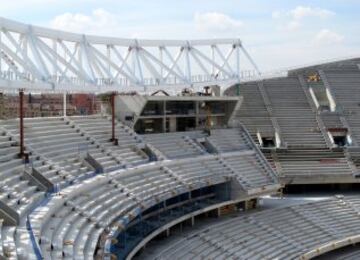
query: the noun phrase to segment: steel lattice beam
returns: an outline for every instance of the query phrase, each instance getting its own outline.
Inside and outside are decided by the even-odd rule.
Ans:
[[[222,39],[183,41],[179,40],[138,40],[82,35],[27,25],[6,19],[0,17],[0,89],[15,90],[20,88],[30,91],[85,92],[127,91],[134,90],[141,92],[145,90],[157,89],[162,88],[166,91],[180,89],[184,87],[201,87],[207,85],[226,85],[239,82],[241,74],[240,67],[240,53],[245,56],[258,72],[258,69],[239,39]]]

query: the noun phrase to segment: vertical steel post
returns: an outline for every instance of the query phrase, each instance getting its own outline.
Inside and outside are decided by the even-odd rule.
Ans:
[[[115,102],[116,92],[113,92],[111,95],[111,101],[112,123],[112,134],[111,141],[115,144],[113,145],[118,145],[118,141],[116,137],[115,136]]]
[[[236,75],[239,80],[240,80],[240,45],[235,45],[236,51],[236,74],[238,75]]]
[[[67,95],[65,91],[63,94],[63,117],[65,118],[67,115]]]
[[[215,77],[215,65],[214,67],[215,61],[215,45],[213,45],[211,46],[212,60],[213,64],[212,65],[212,76]]]
[[[115,100],[114,102],[115,95],[113,92],[111,95],[111,103],[112,119],[112,141],[116,140],[115,139]]]
[[[162,65],[164,63],[163,58],[163,46],[160,46],[159,49],[159,58]],[[163,66],[160,66],[160,73],[161,79],[162,81],[164,77],[164,73]]]
[[[23,103],[24,99],[24,93],[23,89],[20,89],[19,92],[19,102],[20,102],[19,106],[19,110],[20,128],[20,150],[19,157],[22,158],[24,157],[24,123],[23,125],[24,111]]]

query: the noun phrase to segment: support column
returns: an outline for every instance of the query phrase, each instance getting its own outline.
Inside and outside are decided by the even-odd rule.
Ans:
[[[161,46],[159,48],[159,58],[162,64],[163,64],[163,48],[165,47]],[[164,74],[163,66],[160,66],[160,72],[161,80],[163,80]]]
[[[21,89],[19,91],[19,116],[20,126],[19,124],[20,130],[20,147],[19,158],[23,158],[25,154],[24,151],[24,126],[23,122],[24,114],[24,109],[23,105],[24,97],[24,91],[25,90]]]
[[[162,117],[163,121],[163,133],[167,132],[166,131],[166,101],[163,101],[163,119]]]
[[[66,113],[67,109],[67,95],[65,91],[63,94],[63,117],[65,118],[67,115],[67,111]]]
[[[0,119],[4,119],[6,118],[5,115],[5,108],[4,95],[1,91],[0,93]]]
[[[115,102],[116,92],[113,92],[111,95],[111,104],[112,120],[112,134],[111,141],[115,144],[113,145],[118,145],[118,140],[115,136]]]
[[[240,45],[236,46],[235,45],[236,51],[236,71],[238,80],[240,81],[240,72],[241,74],[240,69]]]

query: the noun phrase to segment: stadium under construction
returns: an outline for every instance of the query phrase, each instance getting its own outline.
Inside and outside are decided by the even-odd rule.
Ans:
[[[280,76],[264,77],[239,39],[178,41],[135,40],[82,35],[33,26],[0,18],[0,259],[272,259],[360,259],[360,196],[358,192],[360,176],[360,58],[334,61],[290,70]],[[245,59],[254,72],[244,71],[241,66]]]

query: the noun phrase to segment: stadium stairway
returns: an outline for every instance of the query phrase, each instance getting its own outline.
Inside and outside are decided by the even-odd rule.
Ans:
[[[297,147],[309,147],[326,148],[327,146],[326,142],[321,130],[318,125],[315,114],[297,77],[288,77],[290,78],[264,80],[263,82],[264,88],[271,103],[273,116],[276,117],[280,128],[282,138],[288,148]]]
[[[343,122],[342,122],[341,118],[341,114],[337,112],[322,112],[320,116],[321,116],[322,120],[323,121],[326,128],[344,128]]]
[[[337,68],[320,70],[320,74],[322,78],[326,83],[331,92],[336,103],[337,110],[343,114],[342,122],[349,130],[351,136],[353,140],[353,145],[358,146],[360,142],[360,116],[359,118],[360,111],[359,102],[360,98],[360,94],[358,90],[360,82],[360,72],[358,66],[354,65],[350,68],[344,69]]]
[[[205,138],[210,141],[217,153],[221,155],[224,154],[225,164],[234,171],[248,169],[247,173],[242,174],[243,179],[239,180],[249,191],[251,187],[250,183],[255,184],[258,188],[272,181],[276,181],[276,174],[274,165],[268,164],[267,159],[261,152],[252,138],[251,135],[243,125],[239,125],[237,128],[212,129],[209,136]],[[239,151],[252,151],[245,155],[239,156]],[[262,176],[255,173],[258,172],[263,172]],[[261,167],[261,170],[256,168],[257,166]]]
[[[272,121],[268,106],[265,103],[261,92],[260,92],[258,84],[255,82],[250,83],[245,83],[239,86],[239,89],[237,90],[238,85],[225,91],[227,95],[235,95],[238,90],[239,94],[244,97],[240,108],[236,111],[235,118],[245,125],[246,125],[254,141],[259,145],[259,141],[257,137],[258,132],[262,133],[266,133],[274,136],[275,130]]]

